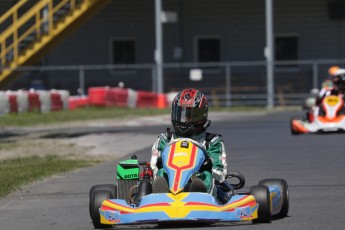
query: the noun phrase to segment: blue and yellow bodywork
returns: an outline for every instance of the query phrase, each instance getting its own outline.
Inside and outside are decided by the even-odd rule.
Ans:
[[[204,193],[185,193],[183,192],[175,195],[171,193],[155,194],[148,195],[143,198],[138,207],[134,207],[127,204],[124,200],[114,199],[105,200],[99,210],[101,217],[101,223],[110,225],[119,224],[151,223],[155,223],[167,221],[196,221],[213,223],[220,221],[238,221],[251,220],[257,218],[257,213],[258,205],[255,201],[254,197],[250,195],[236,195],[231,198],[227,204],[223,205],[218,202],[212,195]]]
[[[197,173],[206,158],[206,150],[198,143],[189,139],[177,139],[167,145],[162,154],[162,160],[163,166],[168,175],[169,193],[164,193],[150,194],[143,197],[138,205],[128,204],[125,200],[119,199],[112,199],[104,200],[99,210],[100,216],[100,223],[108,225],[125,224],[152,223],[194,221],[212,223],[224,221],[228,222],[233,221],[246,221],[258,218],[258,211],[259,205],[256,201],[254,196],[248,193],[238,194],[234,194],[226,204],[221,203],[218,199],[208,193],[190,192],[184,192],[183,189],[193,175]],[[270,211],[272,215],[280,211],[282,204],[282,191],[277,187],[269,187],[270,195]]]
[[[201,146],[196,142],[189,139],[177,139],[176,141],[172,142],[166,146],[162,153],[162,157],[163,167],[167,173],[169,180],[168,180],[170,192],[176,194],[182,191],[187,183],[194,173],[197,173],[203,163],[205,159],[205,153]]]

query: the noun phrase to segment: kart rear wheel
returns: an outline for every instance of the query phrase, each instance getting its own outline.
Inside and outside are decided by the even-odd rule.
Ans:
[[[286,181],[282,179],[264,179],[266,180],[261,180],[259,183],[259,185],[272,186],[279,186],[279,188],[282,192],[282,198],[283,200],[281,210],[278,214],[274,215],[275,217],[282,218],[286,216],[287,216],[289,209],[289,198],[288,185]]]
[[[116,199],[117,197],[117,186],[112,184],[102,184],[100,185],[95,185],[91,187],[89,194],[89,212],[91,220],[92,218],[92,197],[95,192],[100,190],[109,191],[111,195],[110,199]]]
[[[131,196],[130,192],[132,187],[138,185],[138,180],[134,179],[136,180],[118,180],[117,184],[118,192],[117,190],[118,199],[122,199],[126,201],[128,204],[132,203],[130,197]]]
[[[270,206],[270,197],[269,190],[267,186],[259,185],[258,186],[254,186],[250,188],[250,194],[253,195],[256,201],[259,205],[258,212],[258,218],[253,220],[253,223],[269,223],[271,219]]]
[[[92,194],[91,203],[91,218],[95,229],[104,228],[109,228],[113,226],[111,225],[109,225],[101,224],[100,220],[100,216],[99,209],[102,205],[102,203],[104,200],[111,199],[111,193],[110,191],[102,190],[97,190]]]

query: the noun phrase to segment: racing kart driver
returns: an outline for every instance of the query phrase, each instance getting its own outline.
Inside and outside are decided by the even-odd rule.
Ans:
[[[177,94],[172,102],[171,119],[174,131],[167,129],[167,133],[161,133],[152,148],[151,165],[154,173],[154,180],[152,188],[154,193],[164,193],[169,192],[169,189],[167,181],[167,175],[161,164],[161,153],[166,145],[171,141],[177,138],[190,138],[202,144],[206,149],[210,160],[204,162],[199,174],[194,178],[190,184],[186,186],[188,192],[203,192],[214,193],[213,184],[213,179],[221,183],[225,180],[227,173],[227,169],[226,154],[224,145],[220,135],[206,132],[206,130],[210,125],[211,121],[207,119],[208,117],[208,102],[204,94],[198,90],[191,88],[183,90]]]
[[[338,66],[331,66],[333,67],[329,68],[329,72],[332,82],[332,86],[330,87],[325,87],[320,91],[316,100],[316,106],[314,112],[314,117],[319,115],[319,107],[322,101],[326,96],[333,95],[340,95],[344,96],[345,90],[345,69],[337,67]]]
[[[328,87],[323,87],[320,92],[317,100],[316,104],[319,105],[324,97],[333,94],[331,95],[335,95],[344,94],[345,88],[345,69],[340,68],[336,66],[333,66],[329,68],[330,80],[333,82],[330,84],[328,84]]]

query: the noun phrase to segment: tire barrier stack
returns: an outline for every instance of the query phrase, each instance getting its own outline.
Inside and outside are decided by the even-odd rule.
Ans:
[[[11,113],[23,113],[27,112],[38,111],[43,113],[47,113],[53,111],[57,111],[64,110],[68,109],[69,105],[69,98],[70,96],[69,91],[65,90],[31,90],[27,91],[23,90],[19,90],[17,91],[0,91],[0,115]]]

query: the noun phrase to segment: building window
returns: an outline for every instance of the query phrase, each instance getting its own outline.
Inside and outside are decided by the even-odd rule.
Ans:
[[[198,38],[197,41],[197,61],[200,62],[220,62],[221,57],[220,52],[220,39],[218,38]]]
[[[125,39],[123,40],[113,40],[112,43],[112,64],[135,64],[135,40]]]
[[[296,36],[280,36],[275,38],[275,60],[279,61],[296,60],[298,59],[298,37]]]

